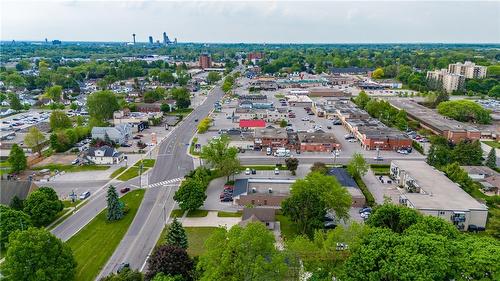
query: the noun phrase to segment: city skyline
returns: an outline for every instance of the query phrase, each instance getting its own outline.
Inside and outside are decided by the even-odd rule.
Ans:
[[[497,1],[475,2],[454,2],[450,1],[422,2],[371,1],[353,2],[336,1],[306,2],[262,1],[252,2],[216,2],[200,1],[196,2],[140,1],[121,2],[59,1],[29,2],[25,1],[2,1],[1,41],[43,41],[46,37],[50,40],[110,42],[132,42],[132,33],[137,35],[136,42],[148,42],[149,35],[161,40],[164,30],[170,38],[178,38],[179,42],[212,43],[496,43],[500,42],[500,5]],[[89,14],[94,19],[88,22]]]

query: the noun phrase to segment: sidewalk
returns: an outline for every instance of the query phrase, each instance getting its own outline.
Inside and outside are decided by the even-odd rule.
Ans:
[[[209,211],[207,217],[194,217],[190,218],[190,217],[181,218],[181,220],[183,227],[217,227],[221,226],[229,228],[241,222],[241,218],[237,217],[217,217],[217,211]]]
[[[377,204],[384,204],[384,196],[391,198],[392,203],[398,203],[400,194],[395,184],[391,184],[381,183],[375,175],[374,175],[372,170],[370,169],[365,176],[362,177],[362,179],[365,184],[374,197]]]

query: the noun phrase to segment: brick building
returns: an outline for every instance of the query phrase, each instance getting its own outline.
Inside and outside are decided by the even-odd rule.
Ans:
[[[199,64],[200,68],[204,69],[213,67],[212,66],[212,62],[211,57],[207,54],[201,54],[199,58]]]

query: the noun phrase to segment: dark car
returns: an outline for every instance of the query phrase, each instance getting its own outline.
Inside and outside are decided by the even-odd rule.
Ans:
[[[328,221],[324,223],[324,229],[335,229],[337,226],[338,225],[334,222],[332,221]]]
[[[372,208],[368,207],[366,207],[359,210],[360,215],[361,213],[370,212],[370,213],[372,212]]]
[[[137,140],[141,138],[142,137],[136,136],[134,136],[133,139]]]
[[[233,200],[232,196],[227,196],[223,198],[222,197],[221,202],[231,202]]]
[[[129,187],[125,187],[120,190],[121,193],[125,193],[131,190],[130,189]]]
[[[194,122],[198,122],[199,120],[200,119],[195,119]]]
[[[252,169],[251,172],[251,174],[255,175],[256,173],[256,169]]]
[[[131,147],[131,144],[125,143],[123,143],[119,146],[124,147]]]
[[[118,266],[117,273],[119,273],[125,270],[125,269],[129,269],[130,268],[130,264],[128,263],[122,263]]]

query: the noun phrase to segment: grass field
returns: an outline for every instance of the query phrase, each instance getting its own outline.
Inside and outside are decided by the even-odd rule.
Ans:
[[[130,167],[121,175],[116,179],[123,181],[126,181],[139,176],[139,168],[136,166],[131,166],[133,167]],[[144,173],[149,169],[148,167],[144,167],[143,169],[143,173]]]
[[[277,214],[276,217],[277,221],[279,221],[281,230],[282,236],[285,239],[292,239],[300,234],[295,224],[286,216],[282,214]]]
[[[134,165],[135,167],[139,167],[142,162],[145,168],[146,167],[150,168],[154,167],[155,161],[155,159],[144,159],[139,161],[135,164]]]
[[[488,146],[500,149],[500,142],[494,141],[484,141],[482,142],[488,145]]]
[[[112,173],[112,174],[108,177],[112,179],[114,178],[120,174],[124,171],[125,171],[126,167],[120,167]]]
[[[121,200],[129,206],[130,210],[122,220],[114,222],[108,222],[106,218],[106,210],[103,211],[67,242],[73,252],[77,265],[75,281],[89,281],[94,280],[102,268],[113,253],[116,248],[127,231],[138,209],[144,194],[145,190],[134,190],[122,197]]]
[[[206,240],[217,228],[215,227],[184,227],[188,238],[188,246],[187,253],[192,257],[198,256],[203,253],[205,249],[204,244]],[[157,244],[163,244],[164,240],[165,234],[168,228],[168,225],[163,231],[161,236]]]
[[[242,217],[242,213],[241,211],[233,212],[227,212],[219,211],[217,214],[218,217]]]
[[[390,165],[383,165],[377,164],[373,164],[369,166],[375,175],[389,175],[390,173]]]
[[[48,164],[42,166],[34,167],[33,170],[37,170],[48,169],[52,171],[59,170],[57,171],[73,172],[94,171],[99,171],[106,170],[110,168],[110,166],[98,165],[80,165],[82,166],[74,165],[52,164]]]
[[[208,215],[208,211],[206,210],[194,210],[196,211],[192,211],[188,212],[187,217],[205,217]],[[170,216],[171,218],[178,217],[176,218],[182,217],[182,216],[184,213],[185,212],[179,209],[177,209],[172,211]]]

